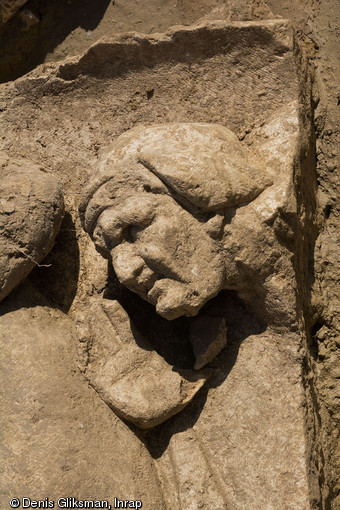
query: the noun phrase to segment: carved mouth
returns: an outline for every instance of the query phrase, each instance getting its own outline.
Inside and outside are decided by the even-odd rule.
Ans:
[[[153,291],[156,283],[162,280],[167,280],[169,279],[162,275],[160,276],[158,276],[152,284],[150,288],[148,289],[147,294],[148,299],[152,300],[152,302],[155,302],[159,296],[158,294],[157,297],[156,297]],[[159,295],[160,293],[160,288],[158,293]],[[154,295],[151,295],[152,294]]]
[[[169,268],[164,265],[161,267],[155,268],[154,264],[150,260],[146,260],[143,256],[145,267],[141,273],[142,277],[144,272],[149,272],[148,276],[145,280],[145,287],[148,293],[149,294],[153,289],[155,284],[160,281],[163,280],[175,281],[181,284],[186,284],[189,282],[182,278],[170,268]]]

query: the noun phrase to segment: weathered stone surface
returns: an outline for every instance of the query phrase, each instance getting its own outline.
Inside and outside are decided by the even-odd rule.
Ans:
[[[246,207],[238,208],[230,224],[226,225],[224,233],[224,247],[227,267],[235,263],[239,272],[239,280],[247,283],[238,291],[238,295],[250,306],[264,323],[280,328],[295,328],[297,319],[296,296],[296,275],[292,260],[292,253],[295,249],[294,242],[294,232],[298,229],[296,197],[293,184],[293,174],[296,157],[300,150],[300,139],[297,101],[293,100],[284,107],[277,110],[274,115],[269,115],[266,123],[252,130],[246,141],[255,161],[261,162],[269,173],[274,183]]]
[[[188,226],[200,236],[204,228],[203,244],[209,247],[205,257],[210,260],[215,245],[220,244],[216,254],[223,259],[223,286],[228,279],[223,293],[236,303],[235,289],[243,302],[233,320],[231,311],[227,308],[219,314],[228,321],[228,345],[213,362],[222,369],[209,388],[203,388],[183,411],[147,434],[145,440],[155,458],[167,508],[233,508],[305,510],[310,507],[307,476],[310,434],[306,437],[306,408],[312,409],[313,401],[307,401],[303,386],[305,365],[301,310],[304,290],[297,288],[296,275],[304,267],[296,240],[297,205],[302,222],[305,212],[296,199],[296,185],[301,163],[307,155],[299,150],[298,92],[291,33],[287,22],[280,20],[261,23],[231,23],[215,22],[187,28],[174,28],[167,34],[152,36],[130,35],[96,44],[84,56],[53,67],[48,66],[4,88],[4,147],[9,154],[32,153],[37,162],[47,162],[48,168],[66,184],[68,207],[74,216],[81,260],[78,291],[70,313],[81,310],[86,315],[87,298],[102,291],[104,279],[119,294],[122,289],[111,269],[92,286],[86,260],[91,255],[86,246],[89,241],[81,230],[75,214],[80,189],[98,169],[98,159],[105,160],[105,146],[110,148],[112,141],[138,124],[198,123],[221,124],[236,134],[252,166],[265,170],[273,182],[250,202],[230,209],[228,213],[200,221],[164,190],[165,184],[148,169],[160,186],[153,207],[161,198],[164,215],[173,216],[176,230]],[[31,129],[27,132],[21,128],[22,115],[30,117]],[[245,303],[262,322],[252,329],[255,318],[245,312]],[[157,447],[150,447],[152,434],[157,437]],[[136,215],[139,210],[139,195],[133,205]],[[192,249],[190,264],[199,259]],[[211,286],[220,289],[219,275]],[[141,287],[149,281],[145,278],[136,283]],[[184,328],[191,318],[182,317]],[[21,134],[20,143],[15,141],[18,130]],[[139,296],[130,297],[133,306]],[[108,217],[104,227],[110,229]]]
[[[90,234],[99,252],[112,261],[118,280],[128,288],[156,306],[157,313],[169,319],[184,315],[196,315],[200,308],[223,288],[237,290],[265,319],[283,325],[286,320],[294,321],[294,311],[286,307],[284,300],[270,297],[286,289],[282,294],[291,292],[286,284],[289,276],[293,278],[292,268],[286,261],[287,251],[283,249],[271,224],[283,209],[295,213],[295,203],[291,188],[292,163],[297,143],[297,127],[296,104],[292,103],[280,110],[250,137],[252,160],[259,163],[257,167],[248,163],[247,154],[235,136],[223,126],[204,124],[178,124],[140,126],[124,134],[107,150],[86,190],[80,209],[83,225]],[[286,266],[284,275],[277,272],[278,263]]]
[[[113,507],[114,497],[141,500],[145,509],[164,508],[151,460],[144,445],[100,399],[77,369],[77,358],[76,351],[77,339],[72,321],[63,314],[47,306],[38,305],[32,306],[32,292],[18,293],[16,303],[23,307],[15,311],[11,297],[3,306],[3,314],[0,320],[1,360],[1,385],[2,389],[1,416],[1,509],[8,508],[11,497],[28,497],[32,499],[45,501],[46,496],[57,503],[59,497],[74,497],[80,499],[108,500]]]
[[[193,510],[200,508],[204,510],[218,509],[291,510],[306,510],[311,508],[309,500],[308,469],[305,440],[304,417],[304,390],[301,381],[300,357],[297,348],[299,341],[296,337],[281,336],[270,333],[249,335],[240,343],[244,330],[240,320],[246,317],[239,311],[236,317],[231,317],[231,330],[220,373],[209,390],[208,396],[195,399],[192,404],[179,415],[176,424],[165,424],[163,434],[170,439],[168,447],[162,455],[157,454],[156,464],[168,507]],[[156,448],[161,443],[155,433],[154,441]],[[190,428],[184,425],[189,422]]]
[[[92,303],[87,312],[88,330],[84,324],[85,317],[79,318],[80,340],[87,343],[87,359],[85,363],[85,373],[91,384],[105,402],[119,415],[141,428],[146,429],[160,424],[183,409],[192,399],[205,382],[205,377],[189,370],[177,372],[157,354],[131,323],[128,315],[118,302],[105,299]]]
[[[196,207],[208,212],[223,210],[229,207],[238,207],[251,201],[272,183],[264,168],[252,165],[236,135],[222,125],[198,123],[169,123],[167,124],[140,125],[122,134],[106,151],[105,157],[99,162],[99,171],[86,190],[82,210],[91,201],[84,219],[86,230],[90,230],[95,220],[100,213],[103,205],[95,192],[116,174],[119,180],[123,171],[130,179],[126,186],[131,186],[131,182],[134,178],[134,166],[140,164],[140,171],[136,170],[136,185],[150,172],[159,178],[185,206],[188,202]],[[155,180],[149,185],[158,184],[158,189],[162,189],[161,183]],[[116,197],[112,196],[112,203]],[[146,173],[142,166],[146,167]]]
[[[120,282],[156,306],[157,312],[169,319],[184,315],[195,315],[206,302],[223,288],[242,288],[245,284],[233,260],[235,254],[231,252],[225,264],[222,248],[217,241],[223,239],[223,227],[236,208],[243,206],[258,197],[272,182],[263,169],[250,164],[246,154],[237,138],[231,131],[220,125],[171,123],[165,125],[139,126],[121,135],[107,151],[104,157],[99,163],[99,170],[89,184],[80,208],[83,225],[94,241],[101,254],[112,259],[113,266]]]
[[[7,296],[20,281],[27,276],[32,269],[37,265],[50,250],[58,233],[64,212],[64,203],[59,183],[53,175],[43,172],[28,162],[16,165],[12,164],[1,171],[0,182],[0,300]]]

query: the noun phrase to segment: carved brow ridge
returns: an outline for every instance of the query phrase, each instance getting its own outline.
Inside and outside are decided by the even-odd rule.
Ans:
[[[86,195],[82,199],[79,206],[79,212],[84,229],[85,227],[85,222],[86,210],[90,202],[94,197],[98,190],[110,180],[112,179],[112,176],[108,176],[102,181],[98,181],[95,185],[91,191],[87,192]],[[92,220],[90,227],[85,231],[93,231],[93,226],[94,224],[97,220],[100,215],[103,211],[100,211],[98,215]]]

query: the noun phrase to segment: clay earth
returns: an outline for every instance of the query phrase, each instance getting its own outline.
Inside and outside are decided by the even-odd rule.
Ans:
[[[7,0],[0,3],[1,82],[0,264],[1,414],[1,508],[9,508],[11,498],[28,498],[41,504],[67,496],[79,500],[105,500],[113,507],[116,498],[147,509],[339,510],[340,506],[339,271],[338,145],[339,125],[339,4],[333,0],[315,2],[214,0],[79,1]]]

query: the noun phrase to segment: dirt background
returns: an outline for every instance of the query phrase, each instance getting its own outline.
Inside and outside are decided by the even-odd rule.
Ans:
[[[319,466],[319,481],[323,495],[320,508],[336,510],[340,509],[340,418],[339,391],[340,377],[339,268],[340,248],[339,209],[339,186],[337,172],[339,164],[340,88],[339,44],[340,20],[340,4],[338,0],[231,0],[227,1],[205,0],[130,0],[67,1],[29,0],[14,8],[9,18],[4,19],[0,31],[1,62],[0,79],[3,82],[15,79],[42,63],[56,61],[84,52],[89,46],[102,37],[126,31],[137,31],[145,33],[162,32],[172,25],[181,24],[188,25],[205,16],[212,19],[243,20],[266,19],[280,17],[293,19],[295,28],[296,40],[304,49],[308,58],[307,66],[312,78],[310,90],[313,107],[316,152],[315,157],[315,167],[318,189],[314,213],[314,223],[310,230],[308,283],[304,303],[304,312],[311,356],[310,376],[315,407],[318,411],[319,426],[315,443],[316,462]]]

